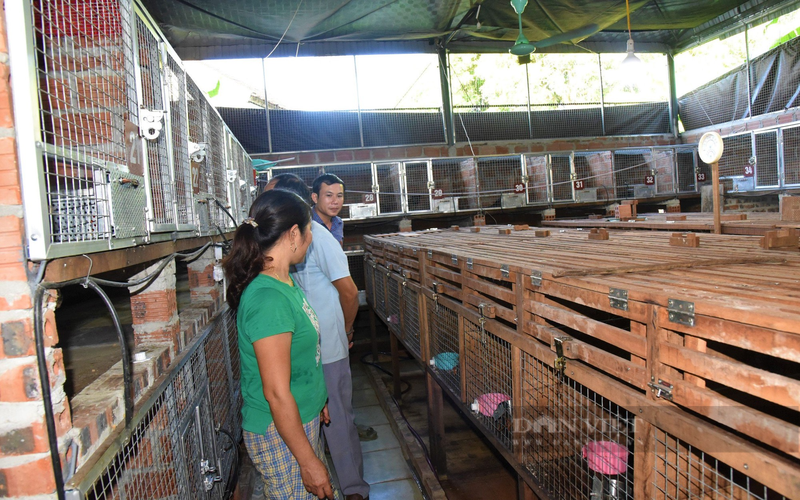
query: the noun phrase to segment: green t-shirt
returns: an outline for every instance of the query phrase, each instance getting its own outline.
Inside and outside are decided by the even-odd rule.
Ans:
[[[292,331],[291,350],[291,373],[290,390],[297,403],[302,423],[307,423],[319,415],[327,399],[327,393],[321,363],[318,320],[314,311],[308,303],[303,292],[298,286],[294,287],[263,274],[259,274],[246,288],[241,298],[237,313],[238,343],[241,361],[241,384],[243,396],[243,429],[262,435],[273,421],[269,405],[264,396],[263,387],[253,346],[254,342],[263,338]]]

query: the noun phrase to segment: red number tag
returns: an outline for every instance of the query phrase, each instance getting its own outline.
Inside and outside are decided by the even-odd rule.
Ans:
[[[706,180],[706,174],[704,173],[697,173],[696,176],[698,182],[705,182]]]
[[[585,188],[585,184],[583,180],[578,180],[574,181],[574,189],[577,190],[582,190]]]
[[[654,185],[655,183],[655,177],[651,175],[647,175],[649,176],[645,176],[644,183],[646,185]]]
[[[753,177],[754,175],[754,167],[751,165],[745,165],[744,170],[744,176],[747,177]]]
[[[436,200],[444,198],[444,194],[442,189],[438,188],[432,190],[432,195],[433,199],[437,199]]]
[[[518,183],[514,185],[514,192],[517,193],[524,193],[525,191],[525,185],[522,183]]]
[[[376,203],[376,198],[374,193],[364,193],[363,196],[362,200],[364,204],[372,204]]]

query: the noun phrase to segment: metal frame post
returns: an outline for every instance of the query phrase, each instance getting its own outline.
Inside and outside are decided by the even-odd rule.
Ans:
[[[669,90],[669,98],[668,102],[669,106],[670,123],[670,127],[674,137],[677,138],[678,134],[678,106],[676,80],[674,56],[670,51],[666,53],[668,68]]]
[[[266,68],[266,64],[267,58],[262,58],[262,79],[264,87],[265,109],[266,122],[267,128],[268,150],[271,154],[273,151],[272,139],[271,132],[271,125],[269,109],[269,104],[267,86]]]
[[[599,74],[600,94],[600,98],[601,126],[601,131],[603,136],[607,135],[606,134],[605,119],[605,112],[604,93],[603,72],[602,67],[601,54],[598,53],[598,66]]]
[[[362,112],[360,102],[360,90],[358,81],[357,60],[355,55],[353,55],[354,71],[356,90],[358,120],[360,141],[360,145],[362,148],[365,147],[364,138],[363,125]]]
[[[445,48],[439,47],[437,50],[437,55],[439,60],[440,80],[442,99],[443,120],[445,143],[451,146],[455,144],[454,121],[452,102],[452,93],[450,83],[450,68],[448,55]]]

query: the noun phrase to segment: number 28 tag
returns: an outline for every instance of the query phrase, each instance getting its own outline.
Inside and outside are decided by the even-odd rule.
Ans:
[[[376,200],[375,193],[365,193],[363,194],[363,198],[362,200],[364,204],[372,204],[376,203]]]
[[[444,196],[443,189],[439,188],[436,188],[432,190],[432,198],[436,200],[444,198]]]

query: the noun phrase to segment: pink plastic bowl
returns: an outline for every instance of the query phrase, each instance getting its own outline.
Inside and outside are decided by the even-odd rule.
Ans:
[[[495,411],[500,404],[511,399],[508,395],[500,393],[489,393],[478,396],[477,400],[479,413],[489,417],[493,416]]]
[[[590,469],[596,472],[608,475],[615,475],[623,473],[627,469],[628,452],[627,448],[617,443],[609,441],[592,441],[582,447],[582,456],[587,459]]]

